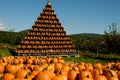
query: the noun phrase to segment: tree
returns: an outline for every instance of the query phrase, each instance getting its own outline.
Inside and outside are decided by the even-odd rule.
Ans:
[[[109,27],[109,31],[105,31],[104,33],[104,37],[106,46],[106,50],[108,50],[105,52],[112,54],[113,53],[117,53],[115,54],[120,53],[120,36],[119,31],[118,33],[116,26],[118,25],[116,23],[112,23],[111,27],[110,25]]]

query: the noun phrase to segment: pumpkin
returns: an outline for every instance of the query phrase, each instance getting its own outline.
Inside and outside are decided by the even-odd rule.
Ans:
[[[107,79],[109,80],[119,80],[118,77],[112,76]]]
[[[46,59],[40,58],[39,60],[41,65],[46,65],[47,63]]]
[[[35,58],[33,61],[34,66],[35,65],[39,65],[40,63],[39,59]]]
[[[31,80],[35,78],[35,76],[40,72],[38,71],[32,71],[31,73],[27,78],[27,80]]]
[[[55,68],[55,73],[59,74],[63,66],[61,63],[55,63],[54,70]]]
[[[74,70],[70,70],[68,73],[68,80],[75,80],[77,75],[77,72]]]
[[[95,80],[108,80],[106,76],[102,75],[98,75],[95,77],[92,78]]]
[[[93,78],[95,78],[102,74],[102,71],[98,69],[93,69],[92,73],[91,71]]]
[[[62,59],[60,59],[59,58],[58,63],[64,64],[66,62]]]
[[[23,64],[24,61],[23,58],[19,58],[19,64]]]
[[[86,70],[91,71],[93,70],[93,67],[91,63],[86,63],[85,66]]]
[[[51,80],[64,80],[62,76],[60,75],[56,75],[52,77]]]
[[[40,71],[35,77],[35,80],[51,80],[51,79],[55,74],[51,71],[45,69],[45,70]]]
[[[56,58],[52,58],[51,62],[53,63],[57,63],[58,61],[58,59]]]
[[[48,64],[50,64],[52,60],[53,59],[49,57],[48,56],[46,60]]]
[[[29,69],[19,69],[16,74],[16,78],[27,78],[30,74],[31,73]]]
[[[75,64],[76,63],[72,62],[68,64],[70,68],[71,67],[72,68]]]
[[[26,64],[33,64],[33,60],[31,59],[26,59]]]
[[[5,71],[9,73],[11,73],[15,74],[18,70],[19,68],[21,68],[16,65],[12,65],[8,64],[6,67]]]
[[[103,65],[100,63],[96,63],[93,65],[94,69],[104,70],[102,69],[104,68]]]
[[[69,71],[65,70],[62,69],[60,73],[62,77],[64,80],[68,80],[68,72]]]
[[[1,62],[0,65],[0,74],[4,72],[4,68],[5,68],[3,64]]]
[[[86,79],[87,80],[87,78],[90,78],[88,80],[90,79],[91,80],[92,79],[92,75],[90,71],[86,70],[82,71],[79,73],[79,80],[83,80]]]
[[[70,69],[69,65],[68,64],[64,64],[62,68],[62,70],[64,70],[68,72]]]
[[[12,63],[16,65],[19,64],[19,59],[17,57],[12,60],[14,62]]]
[[[3,80],[14,80],[15,78],[14,74],[10,73],[5,73],[3,76]]]
[[[47,70],[49,70],[53,72],[55,71],[55,64],[50,64],[47,66]]]
[[[84,65],[85,64],[81,64],[81,63],[77,65],[79,72],[82,72],[80,71],[86,70],[86,69]]]
[[[117,73],[119,80],[120,80],[120,71],[117,71]]]
[[[111,77],[115,76],[113,77],[118,77],[117,72],[115,70],[105,69],[104,68],[103,73],[107,78]]]

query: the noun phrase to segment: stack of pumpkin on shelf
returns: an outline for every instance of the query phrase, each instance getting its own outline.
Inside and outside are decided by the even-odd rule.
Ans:
[[[29,56],[9,56],[7,57],[0,57],[0,80],[120,80],[120,62],[115,62],[117,63],[111,62],[107,63],[104,65],[103,65],[100,63],[94,63],[94,64],[82,62],[77,63],[73,62],[65,62],[63,58],[59,56],[60,57],[47,57]]]

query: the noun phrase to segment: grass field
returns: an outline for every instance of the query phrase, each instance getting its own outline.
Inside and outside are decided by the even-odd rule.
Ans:
[[[11,54],[9,51],[9,50],[4,49],[0,48],[0,56],[4,56],[2,55],[6,56],[10,56]]]
[[[96,54],[94,53],[81,53],[80,55],[82,56],[78,57],[71,57],[67,58],[69,57],[64,57],[64,60],[67,62],[71,61],[76,62],[83,62],[90,63],[95,64],[93,63],[99,62],[103,64],[107,63],[108,62],[115,62],[120,61],[120,55],[110,54],[103,54],[99,53],[99,54],[96,58]]]
[[[111,61],[116,62],[117,62],[117,60],[107,59],[102,59],[92,58],[84,56],[79,56],[81,57],[71,57],[67,58],[69,57],[64,57],[64,60],[67,62],[72,62],[70,61],[75,62],[81,62],[90,63],[95,64],[93,63],[99,62],[103,64],[107,63],[108,62],[113,62]]]

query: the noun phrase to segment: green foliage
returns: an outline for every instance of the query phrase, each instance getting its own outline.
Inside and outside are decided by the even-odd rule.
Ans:
[[[21,33],[16,32],[12,32],[4,31],[0,31],[0,43],[6,43],[14,45],[16,45],[20,44],[22,39],[23,39],[27,32],[19,32]]]
[[[95,53],[99,52],[103,52],[104,48],[104,42],[103,35],[97,34],[92,34],[88,33],[90,34],[78,34],[70,35],[72,41],[75,45],[77,50],[80,51],[84,51],[97,52]]]
[[[111,27],[110,25],[109,27],[109,31],[105,31],[104,37],[106,46],[107,53],[113,53],[117,54],[120,53],[120,34],[117,30],[116,25],[117,27],[116,23],[112,23]]]

